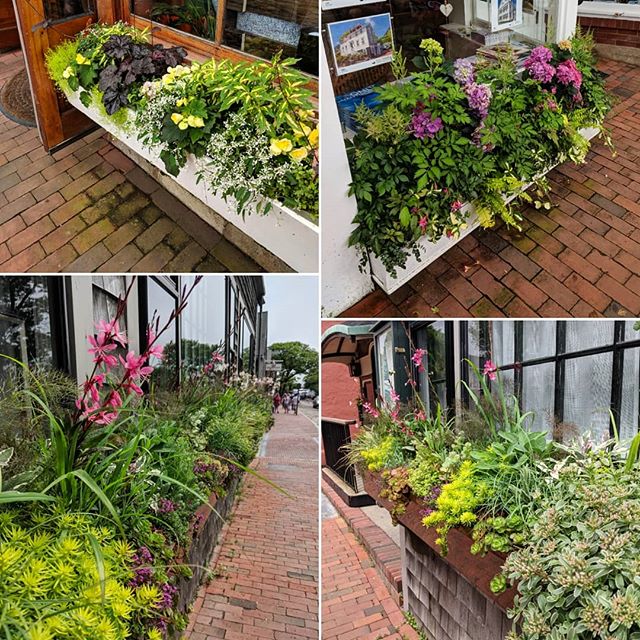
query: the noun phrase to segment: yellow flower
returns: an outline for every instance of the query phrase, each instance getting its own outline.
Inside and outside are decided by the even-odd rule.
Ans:
[[[75,75],[73,68],[69,65],[63,72],[63,78],[67,79]]]
[[[199,128],[204,127],[204,122],[202,118],[200,117],[190,115],[187,120],[188,124],[188,126],[195,128]]]
[[[189,126],[188,121],[183,119],[178,124],[178,128],[181,130],[186,130],[188,127]]]
[[[271,139],[270,151],[272,155],[279,155],[283,153],[287,153],[291,151],[293,147],[293,143],[289,140],[284,138],[279,140],[274,138],[275,139]]]
[[[295,149],[290,152],[290,155],[295,161],[300,162],[305,158],[306,158],[308,154],[308,150],[304,147],[300,147],[300,148]]]
[[[172,122],[177,125],[183,120],[184,116],[178,113],[173,112],[175,113],[172,113],[171,118]]]
[[[81,53],[77,53],[76,58],[76,63],[80,65],[86,65],[90,64],[90,60],[84,57]]]
[[[570,40],[565,39],[558,42],[558,48],[562,50],[564,50],[571,51],[572,47],[572,44]]]
[[[314,146],[314,147],[318,145],[319,137],[319,131],[317,127],[311,131],[308,136],[308,137],[310,144]]]
[[[188,102],[187,98],[182,98],[177,101],[176,106],[180,107],[182,106],[186,106]]]
[[[175,79],[172,73],[166,73],[162,78],[162,83],[164,86],[168,86],[174,83]]]

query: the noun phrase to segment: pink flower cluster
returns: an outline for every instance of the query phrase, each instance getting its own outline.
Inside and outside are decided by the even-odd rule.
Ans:
[[[120,329],[118,319],[109,322],[101,321],[96,325],[97,335],[87,337],[90,345],[88,351],[93,357],[94,371],[82,386],[83,395],[76,400],[76,406],[79,411],[79,420],[85,420],[87,424],[109,424],[117,418],[119,409],[123,404],[123,397],[132,393],[143,395],[141,384],[155,369],[147,364],[152,356],[160,360],[163,356],[163,347],[156,344],[156,336],[150,327],[147,332],[147,340],[148,348],[144,354],[136,355],[133,351],[129,351],[124,358],[114,353],[119,347],[125,349],[128,343],[126,333]],[[111,384],[110,375],[119,364],[122,368],[123,376],[118,384]]]
[[[538,46],[533,49],[530,54],[524,62],[524,67],[528,72],[530,77],[544,84],[551,82],[556,72],[555,68],[550,63],[554,53],[545,46]]]
[[[483,375],[488,376],[491,381],[496,380],[497,376],[497,367],[491,360],[487,360],[484,364]]]
[[[576,89],[580,89],[582,82],[582,76],[573,59],[569,59],[559,64],[556,70],[556,76],[559,83],[566,85],[572,84]]]
[[[203,374],[208,375],[214,372],[216,365],[224,363],[224,359],[223,355],[218,352],[212,352],[210,361],[204,365],[203,370]]]
[[[440,117],[433,118],[431,114],[423,109],[422,105],[419,104],[414,110],[410,126],[410,130],[416,138],[423,139],[426,137],[433,138],[443,127],[443,123]]]
[[[414,352],[411,358],[413,364],[417,367],[419,372],[424,372],[425,368],[423,362],[424,357],[427,353],[425,349],[417,348]]]
[[[374,418],[378,418],[380,414],[378,410],[371,406],[368,402],[364,402],[362,406],[364,411],[368,414],[372,416]]]

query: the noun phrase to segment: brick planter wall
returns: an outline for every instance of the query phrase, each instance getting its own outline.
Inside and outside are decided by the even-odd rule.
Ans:
[[[462,576],[443,560],[441,556],[407,528],[402,525],[401,536],[403,594],[404,606],[435,640],[503,640],[513,624],[496,603],[488,599]]]
[[[204,518],[197,533],[183,558],[183,562],[191,567],[193,575],[189,578],[180,578],[178,585],[177,611],[184,613],[188,611],[196,597],[208,567],[222,529],[233,507],[238,487],[242,476],[235,476],[229,482],[225,496],[218,498],[212,496],[210,503],[217,513],[203,505],[197,510],[196,515],[201,514]],[[177,639],[182,634],[174,634]]]
[[[584,16],[580,16],[577,21],[584,31],[592,31],[596,42],[600,44],[639,48],[640,46],[640,21],[634,20],[611,18],[599,18]]]

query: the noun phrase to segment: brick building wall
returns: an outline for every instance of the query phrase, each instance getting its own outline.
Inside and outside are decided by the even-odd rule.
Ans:
[[[610,18],[599,18],[584,16],[579,16],[578,22],[582,29],[593,33],[595,40],[598,44],[610,45],[640,48],[640,21],[634,20]]]
[[[358,412],[355,400],[360,396],[358,379],[350,377],[349,369],[346,365],[335,363],[322,363],[321,370],[321,412],[323,417],[345,420],[358,420]],[[322,332],[333,326],[342,323],[339,321],[322,321]]]
[[[452,568],[434,551],[408,529],[401,526],[402,576],[404,606],[426,630],[429,637],[439,640],[502,640],[511,628],[511,622],[499,608]]]

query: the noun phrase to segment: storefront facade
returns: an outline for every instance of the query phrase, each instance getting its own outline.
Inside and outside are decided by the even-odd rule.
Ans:
[[[114,317],[118,298],[124,295],[131,281],[128,276],[9,276],[0,280],[0,340],[2,352],[30,366],[58,369],[82,381],[93,369],[92,357],[87,351],[87,336],[95,333],[95,323]],[[161,338],[165,351],[161,384],[171,388],[188,373],[198,371],[210,360],[212,351],[220,353],[232,369],[262,376],[266,357],[267,315],[262,309],[265,293],[262,277],[232,276],[207,276],[196,286],[185,310]],[[126,312],[121,323],[127,332],[131,348],[136,351],[144,347],[146,324],[157,314],[164,322],[176,307],[180,290],[194,281],[192,276],[148,276],[137,278],[132,285]],[[0,374],[8,372],[10,365],[8,361],[0,365]]]

